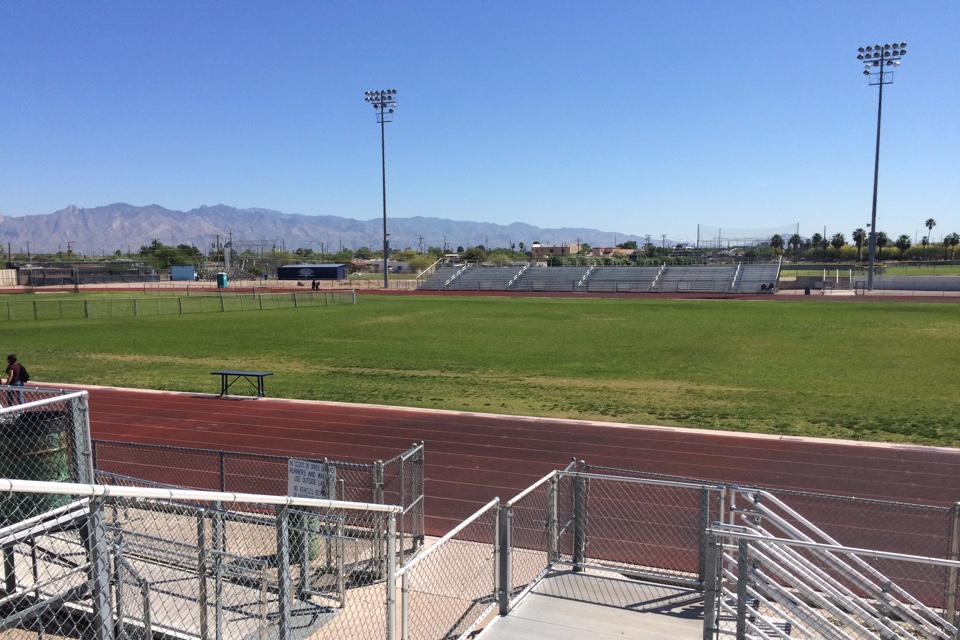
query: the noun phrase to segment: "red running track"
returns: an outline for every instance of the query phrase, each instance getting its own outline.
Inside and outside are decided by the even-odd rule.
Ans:
[[[97,439],[361,462],[389,459],[423,440],[426,450],[425,485],[428,534],[440,536],[492,498],[509,499],[550,471],[567,465],[574,456],[588,464],[705,479],[712,481],[949,506],[960,499],[960,450],[783,437],[633,425],[293,400],[221,398],[205,395],[84,386],[90,393],[92,437]]]

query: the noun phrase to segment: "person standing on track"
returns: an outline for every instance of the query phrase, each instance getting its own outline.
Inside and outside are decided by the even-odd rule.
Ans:
[[[22,367],[17,361],[17,355],[11,354],[7,356],[8,365],[5,371],[6,378],[5,385],[13,387],[24,387],[24,382],[21,375]],[[15,396],[18,400],[19,404],[24,404],[24,396],[22,391],[7,391],[7,402],[8,406],[13,406]]]

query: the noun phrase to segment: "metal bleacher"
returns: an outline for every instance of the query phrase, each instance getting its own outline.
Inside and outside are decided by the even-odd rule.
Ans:
[[[664,268],[662,275],[653,290],[660,293],[733,293],[732,284],[737,270],[736,266],[708,266],[686,267],[668,267]]]
[[[657,267],[611,267],[607,268],[599,267],[590,274],[585,284],[585,290],[591,292],[630,292],[635,293],[650,292],[662,267]]]
[[[779,265],[759,265],[744,268],[741,270],[742,276],[737,282],[736,293],[774,293],[777,289],[777,284],[779,277]]]
[[[523,269],[524,265],[503,267],[471,266],[461,269],[453,279],[445,282],[444,290],[457,291],[505,291],[508,285],[517,275]]]
[[[779,265],[667,266],[584,266],[540,267],[529,264],[501,267],[464,265],[440,268],[419,286],[418,290],[550,292],[633,293],[776,293],[779,274]]]
[[[536,267],[528,269],[522,275],[511,287],[510,291],[528,291],[532,292],[545,291],[580,291],[584,278],[592,267],[576,266],[569,267]]]

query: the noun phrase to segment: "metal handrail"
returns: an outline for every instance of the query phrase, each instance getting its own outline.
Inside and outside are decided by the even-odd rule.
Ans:
[[[9,479],[0,479],[0,491],[17,493],[64,494],[92,497],[125,497],[142,499],[225,502],[264,504],[290,506],[296,506],[357,511],[369,511],[398,514],[403,511],[403,506],[274,495],[206,491],[183,489],[171,489],[152,487],[128,487],[88,484]]]
[[[403,577],[405,573],[412,569],[452,538],[483,515],[490,509],[499,505],[499,498],[494,498],[457,526],[420,553],[397,571],[397,578]]]

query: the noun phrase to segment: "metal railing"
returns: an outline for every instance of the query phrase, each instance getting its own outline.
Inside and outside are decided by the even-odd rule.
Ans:
[[[388,460],[360,463],[259,454],[110,441],[94,440],[92,444],[93,460],[98,482],[105,484],[139,485],[147,483],[211,491],[287,495],[289,490],[291,460],[303,460],[322,471],[321,495],[331,499],[382,504],[395,504],[403,507],[397,522],[399,559],[401,563],[423,545],[424,539],[424,443],[413,444],[410,449]]]
[[[401,640],[436,638],[461,638],[468,635],[491,614],[497,604],[497,576],[499,499],[495,498],[416,557],[398,571],[401,596]]]
[[[331,292],[238,294],[226,293],[203,293],[185,296],[158,296],[146,298],[107,298],[6,301],[5,307],[0,307],[0,319],[10,321],[155,316],[240,311],[257,311],[338,305],[357,305],[356,291],[351,289]]]
[[[891,553],[776,537],[751,528],[718,524],[710,529],[709,562],[717,570],[710,573],[705,592],[704,640],[726,637],[745,638],[829,638],[885,640],[925,638],[931,640],[945,640],[958,638],[958,629],[949,612],[942,607],[925,603],[899,587],[877,568],[906,577],[915,584],[942,584],[945,576],[954,575],[954,589],[959,562],[934,558]]]
[[[0,491],[18,496],[69,495],[70,503],[39,516],[0,527],[4,587],[0,595],[0,634],[30,632],[38,637],[91,638],[98,640],[123,640],[129,638],[213,638],[224,640],[258,637],[292,638],[322,628],[326,638],[391,638],[395,624],[395,525],[400,506],[250,494],[0,479]],[[387,531],[388,562],[382,573],[367,544],[377,530]],[[327,561],[328,551],[338,555],[337,567],[332,570]]]
[[[923,637],[933,639],[957,637],[956,602],[958,572],[956,522],[950,527],[949,560],[902,552],[921,536],[917,529],[879,538],[886,543],[865,548],[841,545],[822,529],[766,490],[732,487],[729,523],[715,523],[711,530],[712,541],[710,565],[715,569],[708,576],[704,639],[735,633],[736,637],[787,637],[795,629],[805,637],[879,638],[883,639]],[[897,547],[900,552],[884,551],[880,546]],[[874,530],[880,521],[874,513]]]
[[[496,498],[399,570],[401,598],[401,640],[432,640],[465,638],[494,614],[505,615],[545,576],[559,570],[611,572],[631,580],[639,578],[700,589],[706,568],[707,526],[722,513],[725,487],[583,473],[570,468],[552,472],[503,505]]]

